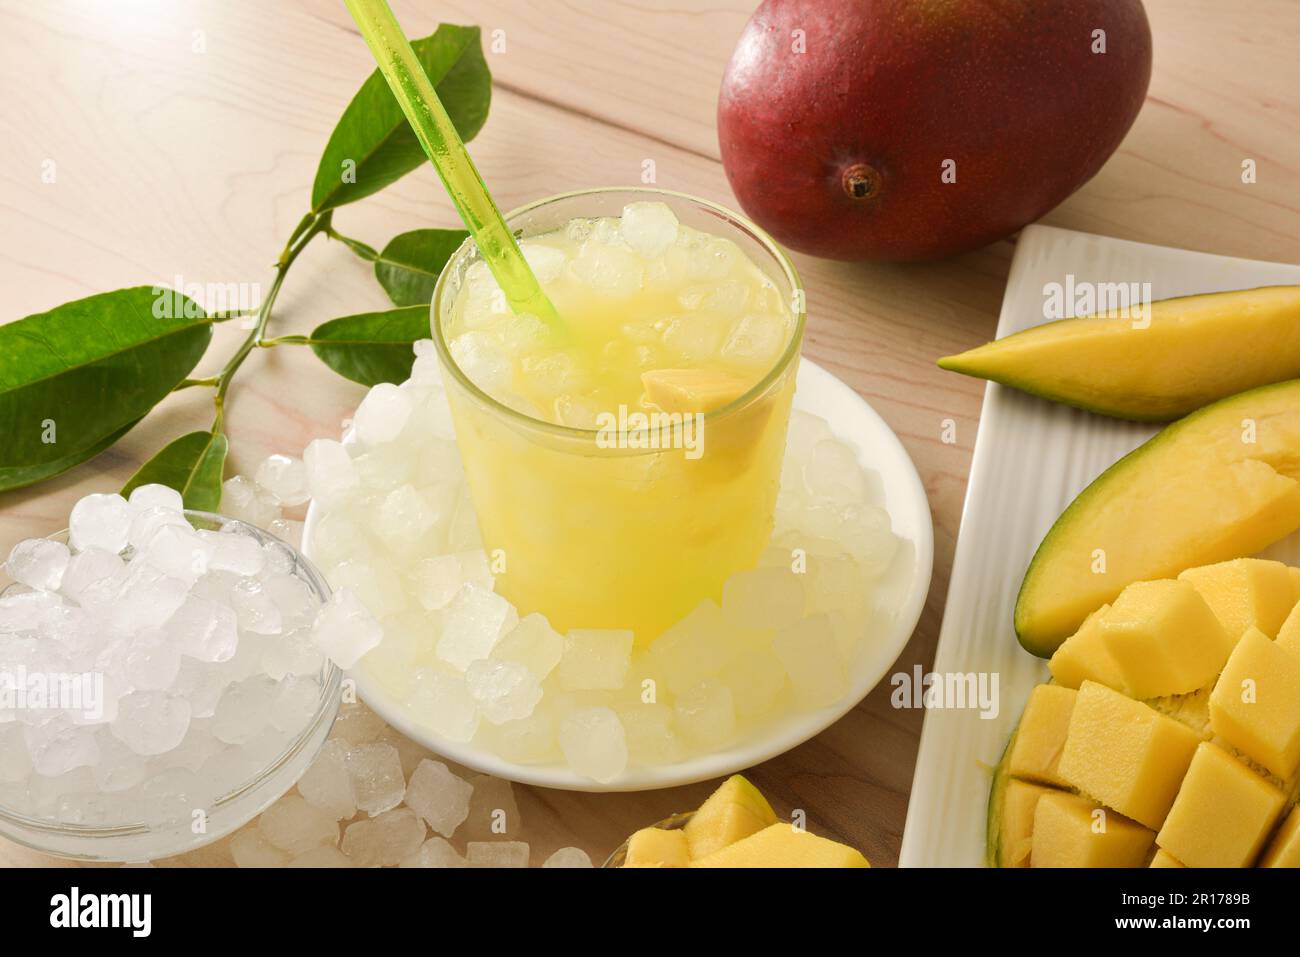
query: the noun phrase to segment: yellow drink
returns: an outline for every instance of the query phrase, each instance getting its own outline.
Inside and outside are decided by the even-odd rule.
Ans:
[[[755,564],[770,535],[803,322],[802,297],[792,266],[769,239],[728,211],[691,198],[645,190],[602,190],[545,200],[508,217],[545,291],[563,318],[562,329],[513,313],[472,246],[461,249],[445,269],[434,297],[434,330],[466,474],[486,547],[497,568],[497,589],[523,613],[540,612],[560,631],[582,628],[630,628],[643,645],[707,597],[717,598],[727,576]]]

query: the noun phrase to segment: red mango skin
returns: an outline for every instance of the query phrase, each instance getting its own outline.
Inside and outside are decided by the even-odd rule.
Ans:
[[[843,260],[925,260],[950,256],[1004,238],[1052,209],[1091,178],[1118,147],[1143,105],[1152,69],[1151,31],[1140,0],[766,0],[748,22],[724,76],[716,117],[721,155],[734,194],[746,213],[784,245],[815,256]],[[1095,30],[1105,30],[1105,53],[1093,53]],[[946,160],[955,161],[955,183],[942,180]],[[801,30],[805,52],[795,52]]]

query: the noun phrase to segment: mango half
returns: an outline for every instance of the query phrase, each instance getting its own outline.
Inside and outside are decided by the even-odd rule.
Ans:
[[[1046,535],[1028,566],[1017,600],[1013,622],[1020,642],[1029,652],[1046,658],[1099,607],[1112,601],[1131,582],[1176,577],[1186,568],[1252,555],[1300,528],[1300,379],[1253,390],[1215,403],[1170,426],[1105,471],[1074,500]]]

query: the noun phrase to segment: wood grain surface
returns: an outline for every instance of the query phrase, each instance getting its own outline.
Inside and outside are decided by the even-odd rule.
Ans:
[[[9,321],[94,292],[135,284],[233,282],[269,284],[274,256],[306,208],[317,160],[332,126],[373,63],[341,3],[330,0],[49,0],[39,3],[0,2],[0,86],[0,321]],[[659,186],[731,203],[714,132],[715,95],[732,46],[756,2],[745,0],[398,0],[393,6],[410,36],[425,35],[440,21],[478,24],[505,49],[486,54],[495,79],[491,116],[471,151],[503,208],[578,187],[638,183],[644,160],[654,160]],[[1154,74],[1147,103],[1123,145],[1095,179],[1044,219],[1053,225],[1237,256],[1297,262],[1300,256],[1300,5],[1295,0],[1147,0],[1155,41]],[[897,669],[932,662],[980,409],[982,385],[938,370],[933,360],[991,337],[1013,248],[1013,239],[945,262],[917,265],[852,265],[795,257],[810,293],[806,353],[865,396],[901,437],[924,479],[936,523],[936,574],[924,616]],[[804,808],[812,828],[860,847],[877,867],[896,863],[923,713],[892,709],[886,685],[819,737],[751,773],[781,813]],[[232,472],[250,470],[272,450],[296,454],[315,436],[336,434],[363,394],[303,350],[287,347],[258,351],[235,382],[228,414]],[[119,487],[138,465],[174,436],[210,423],[210,396],[198,389],[172,396],[117,447],[56,480],[0,497],[0,545],[63,527],[70,505],[82,494]],[[600,860],[633,829],[700,802],[711,784],[629,795],[591,795],[518,788],[525,833],[538,854],[573,843]],[[387,306],[367,267],[338,243],[317,241],[296,265],[278,305],[274,334],[302,333],[328,318]],[[372,199],[337,212],[337,228],[377,246],[402,230],[457,222],[434,174],[425,167]],[[200,371],[216,369],[244,333],[231,322],[220,328]],[[54,864],[54,860],[0,841],[0,864]],[[229,863],[229,853],[219,845],[167,863]],[[1241,183],[1244,159],[1257,161],[1258,182]],[[956,443],[941,440],[946,418],[956,421]]]

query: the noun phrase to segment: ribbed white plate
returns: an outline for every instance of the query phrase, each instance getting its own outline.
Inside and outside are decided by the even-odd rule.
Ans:
[[[1032,686],[1048,677],[1045,662],[1022,650],[1012,630],[1013,606],[1025,568],[1042,538],[1071,500],[1107,467],[1155,433],[1155,427],[1109,419],[1061,406],[992,383],[987,386],[934,670],[938,674],[986,672],[999,676],[999,714],[984,720],[975,710],[931,710],[925,718],[900,858],[901,867],[983,866],[987,792],[991,775]],[[998,338],[1042,323],[1045,284],[1066,282],[1069,273],[1079,282],[1150,282],[1152,299],[1273,284],[1300,283],[1300,266],[1237,259],[1130,242],[1042,226],[1029,226],[1022,232],[1013,259],[997,330]],[[1299,534],[1271,549],[1269,555],[1295,564],[1300,557]]]

